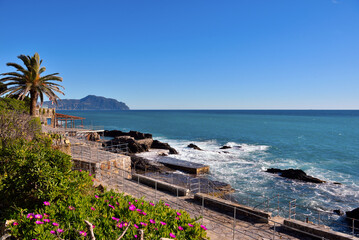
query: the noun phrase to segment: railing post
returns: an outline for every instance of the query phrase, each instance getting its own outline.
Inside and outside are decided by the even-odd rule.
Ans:
[[[278,209],[278,217],[279,215],[280,208],[279,204],[280,206],[279,201],[279,194],[277,194],[277,203],[278,207],[277,205]]]
[[[274,222],[273,235],[273,240],[275,239],[276,226],[276,222]]]
[[[235,239],[235,233],[236,219],[236,207],[234,207],[233,222],[233,231],[232,229],[233,233],[233,240]]]
[[[203,225],[204,217],[204,198],[202,195],[202,223]]]
[[[155,181],[155,201],[157,204],[157,181]]]
[[[356,219],[352,218],[352,233],[353,239],[355,235],[354,236],[355,230],[355,220]]]

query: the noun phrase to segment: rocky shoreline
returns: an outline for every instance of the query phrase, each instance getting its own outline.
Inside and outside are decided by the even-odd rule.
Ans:
[[[128,149],[128,154],[131,158],[131,168],[135,170],[137,173],[144,174],[149,176],[160,175],[162,180],[173,183],[174,179],[176,179],[177,184],[183,186],[192,180],[197,178],[197,175],[193,174],[189,174],[187,175],[175,173],[175,169],[157,161],[151,160],[135,154],[152,151],[156,149],[165,151],[158,151],[158,156],[165,157],[172,154],[178,154],[178,151],[166,143],[154,139],[151,133],[143,133],[136,131],[125,132],[117,130],[105,130],[104,135],[106,137],[110,137],[113,139],[103,142],[103,147],[116,146],[127,144]],[[264,171],[271,174],[277,174],[281,177],[297,181],[301,181],[309,183],[320,184],[326,183],[326,181],[307,175],[302,169],[284,169],[270,168]],[[227,195],[235,191],[229,184],[222,182],[211,180],[205,177],[206,181],[210,181],[212,186],[215,186],[216,195],[224,198]],[[357,219],[356,226],[359,222],[359,208],[346,212],[346,217]],[[198,146],[192,143],[186,147],[199,151],[205,151]],[[241,146],[233,146],[233,147],[224,145],[218,149],[223,150],[233,148],[241,148]],[[203,185],[201,187],[201,192],[208,193],[209,191],[208,186]],[[88,140],[96,140],[98,136],[91,136]],[[333,210],[336,214],[336,211],[342,214],[342,210]],[[337,182],[333,182],[333,184],[341,184]]]

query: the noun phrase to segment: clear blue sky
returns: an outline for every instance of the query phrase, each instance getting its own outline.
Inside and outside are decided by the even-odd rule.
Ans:
[[[89,94],[101,95],[123,101],[133,109],[359,109],[359,0],[353,0],[197,0],[101,0],[96,1],[0,0],[0,72],[9,72],[6,62],[18,62],[18,54],[32,55],[38,52],[48,73],[59,72],[64,80],[66,98],[81,98]]]

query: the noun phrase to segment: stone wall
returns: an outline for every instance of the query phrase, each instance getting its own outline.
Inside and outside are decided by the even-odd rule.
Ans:
[[[116,158],[102,161],[95,162],[84,159],[79,159],[73,158],[73,165],[74,163],[73,170],[81,170],[88,171],[95,176],[96,181],[104,181],[104,182],[120,180],[123,177],[127,179],[131,179],[131,160],[129,156],[117,154]]]

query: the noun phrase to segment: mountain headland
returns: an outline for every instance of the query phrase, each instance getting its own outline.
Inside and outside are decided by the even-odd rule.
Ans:
[[[59,101],[57,107],[54,103],[54,106],[51,101],[45,101],[43,105],[43,106],[47,106],[48,108],[52,108],[56,107],[57,110],[130,110],[130,109],[125,103],[117,101],[116,99],[102,97],[102,96],[89,95],[81,99],[63,99]]]

